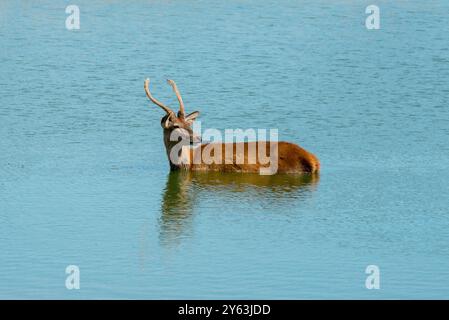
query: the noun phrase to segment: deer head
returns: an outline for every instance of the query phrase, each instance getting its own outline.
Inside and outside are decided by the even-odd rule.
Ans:
[[[199,115],[198,110],[187,115],[185,113],[184,104],[176,84],[173,80],[167,80],[168,84],[173,88],[179,102],[179,110],[177,114],[167,106],[162,103],[153,97],[149,88],[150,79],[145,79],[144,88],[147,96],[153,103],[165,111],[166,115],[161,118],[161,125],[164,131],[164,141],[166,144],[170,144],[170,138],[174,132],[177,137],[181,137],[192,144],[201,141],[201,137],[194,134],[192,128],[192,124]]]

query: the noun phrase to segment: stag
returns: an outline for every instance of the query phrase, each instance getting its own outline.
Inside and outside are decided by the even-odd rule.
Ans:
[[[163,138],[171,170],[234,172],[270,174],[279,173],[317,173],[321,167],[317,157],[296,144],[282,141],[231,142],[225,143],[217,142],[201,143],[201,137],[196,135],[191,127],[199,114],[198,110],[186,115],[183,101],[175,82],[171,80],[166,80],[172,88],[179,103],[179,110],[177,114],[171,109],[153,96],[149,88],[150,80],[146,79],[144,83],[144,87],[147,97],[154,103],[167,113],[161,118],[161,125],[163,129]],[[270,160],[268,164],[266,160],[268,156]]]

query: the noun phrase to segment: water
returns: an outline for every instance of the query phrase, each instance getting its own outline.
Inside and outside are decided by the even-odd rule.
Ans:
[[[448,3],[444,1],[376,1],[381,10],[381,29],[368,31],[364,26],[366,6],[373,1],[231,1],[76,1],[81,11],[81,30],[73,32],[65,29],[65,1],[16,2],[3,0],[0,5],[0,298],[361,298],[449,298],[448,199],[449,155],[449,79]],[[164,79],[176,79],[188,111],[200,110],[203,128],[278,128],[281,139],[297,143],[316,154],[322,162],[321,176],[313,178],[169,174],[159,121],[164,113],[146,100],[142,81],[150,76],[155,97],[175,107],[176,99]],[[81,268],[81,290],[65,289],[65,268],[72,263]],[[365,289],[365,267],[377,264],[381,273],[381,290]]]

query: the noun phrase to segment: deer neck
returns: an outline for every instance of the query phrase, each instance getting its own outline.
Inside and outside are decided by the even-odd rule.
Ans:
[[[171,170],[188,169],[190,168],[192,149],[189,143],[181,144],[184,142],[172,141],[170,139],[170,133],[168,130],[164,130],[164,144],[166,149],[166,153],[169,161]],[[173,150],[174,154],[178,149],[180,162],[181,163],[176,163],[172,161],[171,156]]]

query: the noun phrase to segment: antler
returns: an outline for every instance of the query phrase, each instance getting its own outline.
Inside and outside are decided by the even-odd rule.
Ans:
[[[144,87],[147,97],[155,104],[162,108],[168,114],[174,114],[174,113],[170,108],[163,104],[159,101],[153,97],[149,89],[149,87],[150,79],[147,78],[144,83]]]
[[[167,81],[169,85],[171,85],[176,95],[179,102],[179,111],[178,115],[180,118],[184,118],[185,116],[185,112],[184,105],[183,101],[176,84],[173,80],[168,79]]]

